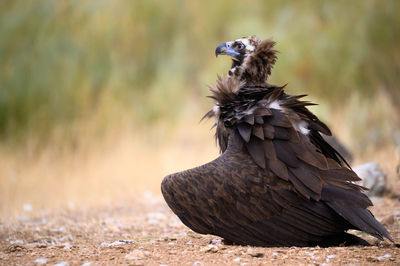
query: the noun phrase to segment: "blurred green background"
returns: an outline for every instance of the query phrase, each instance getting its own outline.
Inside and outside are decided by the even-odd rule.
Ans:
[[[82,129],[82,123],[90,122],[90,135],[101,136],[123,119],[133,121],[133,125],[147,128],[162,120],[177,121],[185,111],[195,105],[204,111],[212,104],[203,97],[208,94],[206,84],[212,84],[218,74],[225,73],[229,67],[229,59],[215,59],[214,49],[218,43],[254,34],[261,38],[273,37],[277,42],[277,49],[281,52],[270,82],[280,84],[289,83],[288,90],[293,93],[308,93],[311,98],[323,105],[317,112],[324,118],[348,127],[359,148],[375,143],[399,142],[399,122],[397,114],[400,109],[400,1],[361,0],[357,1],[255,1],[163,1],[159,0],[113,1],[100,0],[92,1],[0,1],[0,140],[7,145],[25,145],[28,139],[40,145],[56,135],[59,142],[74,142]],[[331,115],[338,110],[342,118]],[[200,113],[193,119],[202,117]]]
[[[161,180],[167,174],[202,164],[218,156],[210,129],[212,121],[199,123],[200,118],[214,104],[204,96],[209,94],[207,86],[214,83],[217,75],[226,73],[231,65],[228,57],[215,58],[214,49],[219,43],[250,35],[256,35],[262,39],[274,37],[280,54],[269,82],[280,85],[288,83],[287,90],[291,93],[309,94],[308,99],[321,104],[311,109],[332,127],[334,132],[354,154],[358,163],[373,160],[381,164],[393,180],[400,175],[400,87],[400,0],[382,0],[325,1],[321,0],[273,1],[250,0],[244,1],[181,1],[151,0],[117,1],[95,0],[89,1],[12,0],[0,2],[0,203],[0,218],[23,211],[27,205],[36,209],[87,202],[97,203],[108,198],[114,200],[137,194],[137,190],[158,193]]]

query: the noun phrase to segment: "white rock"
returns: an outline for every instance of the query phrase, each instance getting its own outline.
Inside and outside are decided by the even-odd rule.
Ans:
[[[310,257],[314,257],[314,253],[312,252],[305,251],[304,253],[307,255],[312,256]]]
[[[138,260],[142,259],[146,256],[143,251],[139,250],[134,250],[132,251],[124,257],[127,259],[130,260]]]
[[[210,252],[214,253],[218,251],[219,247],[218,249],[218,246],[211,244],[208,245],[208,246],[201,248],[201,250],[199,251],[206,252]]]
[[[362,180],[357,183],[369,189],[366,193],[369,196],[381,196],[384,192],[386,181],[386,174],[376,162],[370,162],[359,166],[353,167],[354,172],[359,176]]]
[[[212,239],[210,242],[210,244],[215,244],[213,245],[221,244],[222,240],[220,239]]]
[[[145,199],[149,199],[153,198],[153,193],[151,191],[147,190],[144,192],[144,197]]]
[[[39,258],[35,260],[34,263],[39,264],[46,264],[48,260],[47,258]]]
[[[327,263],[329,263],[332,258],[336,257],[336,255],[328,255],[325,261]]]
[[[386,255],[380,256],[377,258],[380,262],[381,261],[391,257],[391,254],[389,253],[384,254]]]
[[[160,212],[151,212],[153,213],[148,213],[147,216],[149,219],[163,220],[166,220],[167,216]]]
[[[14,240],[8,241],[11,243],[9,244],[14,244],[23,245],[24,243],[24,241],[22,240],[16,239],[18,240]]]
[[[134,241],[130,240],[119,240],[111,243],[107,242],[102,242],[100,245],[100,246],[105,247],[110,247],[126,244],[130,244]]]
[[[55,266],[69,266],[69,263],[65,261],[64,261],[62,262],[60,262],[53,265]]]
[[[66,232],[66,228],[64,227],[60,227],[58,228],[52,229],[53,232],[58,233],[65,233]]]
[[[33,209],[31,204],[25,203],[23,206],[24,211],[29,212],[31,212]]]

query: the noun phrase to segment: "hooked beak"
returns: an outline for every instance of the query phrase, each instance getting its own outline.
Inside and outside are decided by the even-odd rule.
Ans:
[[[236,58],[236,56],[240,55],[239,53],[232,49],[232,46],[233,42],[225,42],[227,43],[222,43],[218,45],[215,51],[215,54],[217,58],[220,54],[224,55],[228,55],[233,57]]]

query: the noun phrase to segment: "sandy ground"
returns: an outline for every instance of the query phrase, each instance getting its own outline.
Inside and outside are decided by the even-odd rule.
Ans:
[[[112,265],[116,264],[129,265],[221,265],[225,264],[240,265],[268,265],[272,264],[301,265],[364,265],[375,264],[400,265],[400,246],[386,242],[380,242],[366,235],[361,236],[372,243],[371,247],[299,248],[267,248],[225,245],[219,237],[196,234],[183,225],[168,208],[161,197],[155,196],[148,191],[141,200],[132,200],[116,203],[100,204],[96,206],[70,206],[62,209],[23,216],[0,224],[0,265],[34,265],[45,264],[61,266],[70,265]],[[380,200],[372,210],[377,218],[383,222],[397,243],[400,243],[400,201],[388,197]]]
[[[37,265],[44,264],[61,266],[70,265],[230,265],[269,265],[273,264],[300,265],[368,265],[373,264],[400,265],[400,248],[388,242],[381,243],[368,235],[361,236],[374,245],[370,247],[302,248],[265,248],[225,245],[219,237],[193,233],[172,214],[159,194],[161,180],[166,174],[189,168],[210,161],[218,155],[208,124],[195,121],[193,125],[187,126],[172,138],[164,135],[156,137],[150,136],[151,144],[144,142],[140,138],[128,137],[111,138],[112,142],[101,145],[87,153],[75,153],[65,158],[56,157],[51,150],[39,158],[7,156],[6,152],[0,149],[0,265]],[[378,200],[372,210],[376,217],[383,222],[396,242],[400,244],[400,157],[396,157],[394,148],[380,152],[373,152],[374,158],[359,158],[358,164],[372,160],[378,162],[388,174],[387,188],[392,192],[382,199]]]

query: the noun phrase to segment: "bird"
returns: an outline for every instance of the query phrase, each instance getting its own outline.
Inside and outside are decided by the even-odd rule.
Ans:
[[[368,242],[346,231],[352,229],[362,231],[382,241],[386,238],[393,242],[392,237],[367,208],[373,204],[363,192],[366,189],[354,183],[360,179],[340,153],[325,141],[322,135],[331,135],[331,130],[306,107],[315,104],[301,99],[307,95],[289,95],[284,90],[286,85],[280,86],[267,83],[268,78],[277,59],[276,43],[273,39],[260,40],[254,35],[219,44],[215,51],[215,56],[226,55],[232,57],[232,64],[228,73],[217,78],[215,85],[210,87],[215,106],[202,118],[214,118],[216,130],[215,137],[221,153],[219,157],[209,163],[164,177],[161,186],[162,194],[168,206],[188,228],[200,234],[209,234],[221,237],[229,244],[271,247],[288,246],[319,246],[324,247],[344,245],[369,245]]]

